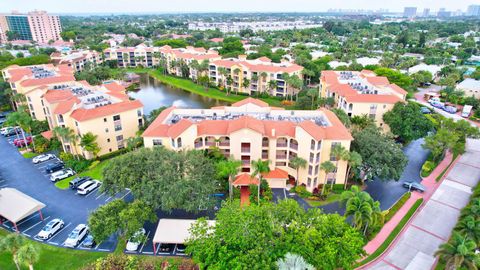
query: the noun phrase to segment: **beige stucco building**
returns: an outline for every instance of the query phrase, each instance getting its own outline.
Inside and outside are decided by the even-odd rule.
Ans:
[[[308,162],[307,166],[299,170],[299,184],[305,184],[308,190],[312,191],[325,181],[325,173],[320,170],[320,163],[331,159],[336,164],[330,153],[333,144],[341,144],[349,150],[352,138],[349,132],[332,112],[325,109],[306,111],[292,111],[274,107],[269,107],[267,103],[253,98],[248,98],[227,107],[214,107],[210,109],[183,109],[171,107],[163,111],[147,129],[143,135],[145,147],[162,146],[173,150],[194,149],[201,150],[216,147],[226,156],[242,161],[241,171],[245,173],[251,173],[251,162],[259,159],[268,160],[272,171],[279,169],[287,172],[292,177],[296,177],[296,170],[291,167],[289,160],[296,156],[303,158]],[[336,173],[330,173],[327,177],[329,182],[344,183],[347,166],[346,161],[339,161]],[[286,180],[273,177],[269,179],[271,187],[282,188],[286,186]]]
[[[383,120],[383,114],[392,109],[396,102],[404,102],[406,98],[407,92],[395,84],[391,84],[386,77],[377,76],[372,71],[364,70],[360,72],[354,71],[327,71],[322,71],[320,82],[320,97],[333,97],[335,101],[335,107],[339,108],[346,112],[349,116],[359,116],[366,115],[375,120],[378,126],[388,129]]]
[[[56,65],[66,65],[71,67],[77,72],[84,70],[85,67],[89,66],[90,68],[95,67],[103,62],[103,58],[98,52],[91,50],[79,50],[68,53],[55,52],[50,55],[51,61]]]
[[[30,113],[33,119],[40,120],[47,120],[41,102],[41,98],[48,88],[60,86],[64,84],[75,80],[72,68],[66,65],[53,66],[52,64],[43,64],[45,65],[23,66],[10,66],[1,71],[5,81],[9,82],[11,88],[14,94],[23,94],[26,100],[24,105],[28,107]]]
[[[97,136],[97,142],[100,149],[99,156],[126,147],[126,141],[128,138],[135,137],[136,133],[143,124],[143,104],[137,100],[130,100],[128,96],[125,92],[125,88],[115,82],[98,86],[92,86],[83,80],[79,82],[71,82],[60,88],[49,88],[42,97],[42,101],[46,114],[46,118],[52,131],[57,126],[67,127],[72,129],[79,138],[86,133],[90,132]],[[87,158],[92,158],[92,154],[84,150],[80,145],[80,139],[74,141],[62,141],[64,151],[83,155]],[[47,137],[52,136],[51,130],[43,135]]]

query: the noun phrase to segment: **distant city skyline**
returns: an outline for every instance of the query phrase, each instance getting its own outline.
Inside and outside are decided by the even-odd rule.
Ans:
[[[224,0],[208,0],[204,1],[192,0],[186,0],[168,1],[166,5],[163,1],[145,0],[117,0],[113,2],[108,0],[71,0],[67,1],[49,0],[20,0],[16,1],[9,1],[3,2],[0,9],[0,13],[5,13],[15,10],[22,12],[26,12],[36,9],[45,10],[51,13],[89,14],[102,13],[175,13],[202,12],[324,12],[330,9],[355,10],[374,10],[387,9],[392,12],[403,12],[404,7],[417,7],[418,12],[427,7],[432,12],[438,11],[441,7],[447,10],[455,11],[459,9],[466,12],[468,5],[480,4],[478,0],[400,0],[396,1],[372,0],[346,0],[328,1],[322,0],[318,1],[306,0],[244,0],[240,1]]]

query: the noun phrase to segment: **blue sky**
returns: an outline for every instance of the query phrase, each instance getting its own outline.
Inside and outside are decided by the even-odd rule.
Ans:
[[[34,9],[46,10],[52,13],[113,13],[138,12],[142,13],[165,12],[248,12],[252,11],[269,12],[290,12],[297,11],[301,12],[306,11],[312,12],[319,11],[325,11],[331,8],[356,9],[388,9],[391,11],[402,11],[404,6],[416,6],[421,10],[426,7],[434,11],[443,7],[449,10],[466,10],[467,6],[471,4],[480,4],[480,0],[337,0],[333,1],[329,0],[176,0],[172,1],[160,0],[0,0],[0,12],[8,12],[12,10],[17,10],[21,12],[25,12]]]

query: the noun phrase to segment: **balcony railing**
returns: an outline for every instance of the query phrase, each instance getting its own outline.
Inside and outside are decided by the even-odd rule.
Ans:
[[[275,146],[280,147],[287,147],[287,143],[277,143],[277,145]]]
[[[248,165],[246,166],[250,165],[250,160],[242,160],[242,165]]]
[[[288,157],[285,155],[276,155],[276,159],[285,159]]]
[[[215,142],[207,142],[209,141],[205,142],[205,145],[208,146],[214,146],[215,144]]]
[[[248,147],[242,147],[241,150],[242,153],[250,153],[250,148]]]
[[[262,154],[262,159],[268,159],[268,154]]]
[[[223,147],[228,146],[226,147],[230,146],[230,142],[219,142],[219,146],[225,146]]]
[[[290,148],[296,150],[298,150],[298,144],[290,144]]]
[[[199,148],[203,147],[203,143],[195,143],[195,148]]]

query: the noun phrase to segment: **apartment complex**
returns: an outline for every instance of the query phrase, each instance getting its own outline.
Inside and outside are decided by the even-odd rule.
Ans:
[[[57,85],[67,83],[75,80],[72,68],[66,65],[61,65],[55,66],[51,64],[43,64],[45,65],[25,66],[9,66],[2,71],[3,78],[9,83],[14,94],[21,94],[25,96],[25,101],[15,105],[17,106],[22,104],[27,106],[33,119],[42,120],[47,120],[41,102],[41,98],[48,87],[53,87]]]
[[[85,67],[89,66],[90,67],[94,67],[103,62],[103,58],[98,52],[90,50],[78,50],[80,51],[75,51],[68,53],[55,52],[50,55],[51,61],[56,65],[66,65],[71,67],[77,72],[82,71]]]
[[[47,43],[51,40],[55,41],[61,39],[60,32],[61,34],[62,29],[59,16],[55,15],[50,15],[45,11],[35,11],[25,14],[21,14],[17,12],[13,12],[10,14],[4,14],[0,15],[0,41],[5,42],[7,41],[6,32],[9,31],[15,34],[14,39],[21,40],[31,40],[40,43]]]
[[[255,32],[260,31],[276,31],[294,29],[306,29],[311,28],[322,27],[322,24],[309,21],[295,20],[297,21],[265,21],[243,22],[192,22],[188,24],[188,30],[198,30],[202,31],[219,29],[222,33],[237,33],[243,30],[251,29]]]
[[[123,86],[113,82],[99,86],[91,86],[85,81],[73,82],[48,88],[42,98],[42,103],[44,107],[47,120],[52,131],[56,126],[68,127],[72,129],[79,138],[84,134],[90,132],[97,136],[97,142],[101,150],[98,154],[102,155],[107,153],[125,148],[127,138],[135,137],[136,133],[143,124],[143,104],[137,100],[130,100]],[[92,154],[82,148],[78,141],[62,141],[64,151],[76,154],[80,154],[88,158],[93,158]]]
[[[247,60],[245,55],[241,55],[237,58],[220,59],[210,62],[209,69],[209,73],[210,81],[214,82],[218,85],[226,87],[231,87],[232,91],[249,94],[259,93],[268,93],[273,96],[277,96],[282,97],[295,94],[299,89],[294,89],[288,86],[283,75],[285,73],[291,76],[295,75],[302,79],[302,73],[303,67],[287,61],[283,61],[280,63],[274,63],[268,57],[263,57],[253,60]]]
[[[335,106],[345,111],[350,116],[359,116],[366,115],[375,120],[380,127],[388,128],[384,125],[383,118],[383,114],[392,109],[395,103],[405,101],[407,92],[395,84],[390,84],[386,77],[376,76],[374,72],[367,70],[362,70],[361,72],[353,71],[322,71],[320,82],[320,97],[333,97],[335,101]]]
[[[270,169],[274,172],[286,172],[292,177],[296,177],[296,170],[291,167],[290,160],[297,156],[305,159],[308,163],[307,167],[299,169],[299,184],[305,184],[308,190],[312,191],[327,179],[328,183],[344,184],[347,165],[346,161],[338,161],[338,166],[336,171],[327,175],[320,169],[320,164],[325,161],[330,160],[335,164],[337,163],[331,155],[331,149],[333,145],[340,144],[349,150],[352,137],[349,132],[332,112],[326,109],[314,110],[285,110],[281,108],[269,107],[267,103],[253,98],[247,98],[230,106],[214,107],[210,109],[183,109],[171,107],[163,111],[146,130],[143,134],[145,147],[163,146],[169,149],[179,151],[185,149],[207,150],[215,146],[227,157],[231,157],[242,162],[241,172],[246,173],[252,173],[251,162],[258,159],[269,160]],[[267,179],[271,187],[281,188],[286,186],[286,177],[272,177]]]

